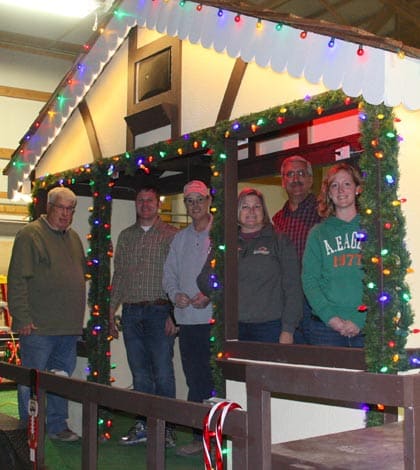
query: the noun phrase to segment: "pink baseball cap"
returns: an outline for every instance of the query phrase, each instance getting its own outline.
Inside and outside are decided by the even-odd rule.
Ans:
[[[198,180],[192,180],[184,186],[183,193],[184,193],[184,197],[188,197],[189,195],[193,193],[197,193],[201,195],[206,197],[209,196],[209,190],[208,188],[202,181]]]

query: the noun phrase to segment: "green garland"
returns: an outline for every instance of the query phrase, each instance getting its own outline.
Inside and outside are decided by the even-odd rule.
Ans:
[[[94,201],[89,221],[91,228],[89,236],[90,246],[87,252],[88,265],[90,269],[90,286],[88,299],[91,315],[87,323],[85,338],[89,355],[89,371],[88,380],[105,384],[109,384],[111,380],[110,373],[110,351],[109,320],[110,288],[110,274],[111,270],[110,259],[112,257],[111,224],[112,202],[111,191],[113,183],[110,178],[109,167],[99,164],[92,167],[92,178],[90,182],[92,196]]]
[[[166,141],[119,155],[57,175],[51,175],[36,181],[33,193],[35,204],[38,191],[56,184],[72,184],[89,179],[92,187],[93,205],[88,261],[90,265],[91,283],[89,302],[92,314],[87,327],[88,359],[91,372],[90,380],[107,383],[111,380],[110,373],[108,326],[110,259],[112,252],[110,233],[111,208],[110,191],[114,177],[120,172],[131,175],[159,164],[162,159],[173,159],[194,153],[207,154],[211,160],[214,222],[211,233],[215,256],[215,280],[219,285],[212,296],[214,311],[211,342],[212,354],[212,366],[216,391],[219,396],[225,396],[225,382],[216,360],[223,355],[224,329],[223,292],[222,288],[224,256],[224,197],[223,190],[224,164],[229,155],[225,155],[225,137],[242,138],[279,129],[286,123],[303,121],[340,110],[355,102],[338,90],[295,101],[231,121],[220,122],[216,127],[185,135],[178,141]],[[363,253],[366,272],[364,303],[368,311],[366,330],[366,360],[369,372],[394,373],[407,367],[408,363],[404,346],[413,319],[409,305],[410,296],[404,277],[411,262],[404,246],[405,224],[397,196],[399,174],[398,167],[398,140],[393,124],[392,111],[384,106],[371,106],[360,100],[355,101],[364,107],[361,124],[361,140],[365,151],[359,164],[365,176],[364,191],[361,196],[362,214],[362,226],[368,237],[363,244]],[[391,297],[388,303],[377,301],[384,291]],[[369,261],[376,257],[380,260],[379,265]],[[391,228],[384,228],[386,223],[391,223]],[[36,213],[33,204],[30,213]],[[382,252],[386,248],[389,253]]]
[[[211,338],[211,366],[213,373],[213,378],[216,395],[219,397],[225,397],[225,381],[221,370],[217,363],[217,359],[223,356],[224,330],[224,291],[223,287],[224,265],[225,246],[224,233],[224,165],[226,156],[224,152],[224,145],[222,140],[215,144],[212,171],[212,190],[213,196],[212,211],[214,219],[210,235],[214,254],[214,260],[212,260],[213,274],[213,285],[217,285],[212,294],[213,310],[213,320]]]
[[[363,244],[363,254],[365,274],[364,303],[368,309],[365,331],[366,338],[365,353],[367,370],[371,372],[394,374],[409,367],[409,361],[405,347],[413,317],[409,303],[411,296],[404,278],[411,264],[404,242],[406,235],[405,221],[398,196],[399,177],[398,156],[398,137],[394,124],[394,116],[391,110],[384,106],[373,106],[365,103],[362,112],[363,119],[361,143],[364,150],[360,163],[364,176],[364,190],[359,200],[363,209],[361,223],[367,239]],[[368,414],[367,421],[368,425],[384,424],[384,414],[373,409]]]

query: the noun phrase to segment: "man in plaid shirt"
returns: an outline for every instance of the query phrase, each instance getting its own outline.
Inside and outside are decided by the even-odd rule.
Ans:
[[[317,201],[315,196],[311,191],[313,180],[313,176],[311,164],[307,160],[300,156],[292,156],[283,161],[281,167],[282,185],[288,195],[288,199],[282,208],[273,216],[272,220],[276,231],[286,233],[296,246],[299,260],[301,263],[308,234],[311,228],[321,220],[317,212]],[[294,344],[309,344],[309,330],[311,318],[311,309],[305,298],[304,305],[304,314],[300,324],[295,332],[294,339]]]
[[[110,307],[110,332],[114,337],[118,337],[118,331],[115,327],[114,316],[118,307],[122,304],[122,331],[129,365],[133,378],[133,389],[140,392],[175,398],[175,381],[173,365],[173,350],[175,334],[177,330],[172,319],[172,305],[162,287],[163,267],[171,242],[177,231],[175,227],[163,222],[159,216],[160,203],[160,194],[155,186],[143,186],[136,195],[135,204],[137,219],[135,223],[122,231],[119,235],[115,252]],[[135,424],[118,442],[123,445],[134,445],[147,440],[146,421],[139,416]],[[175,447],[175,435],[172,427],[166,427],[166,447]]]

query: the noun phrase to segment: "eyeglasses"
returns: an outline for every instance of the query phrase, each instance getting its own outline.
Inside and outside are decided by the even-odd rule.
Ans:
[[[207,201],[208,197],[199,197],[195,199],[189,198],[185,198],[184,201],[186,205],[191,207],[195,205],[196,204],[201,205],[205,203]]]
[[[296,176],[297,177],[304,177],[308,175],[307,171],[303,169],[299,169],[301,170],[291,171],[286,172],[288,173],[283,174],[283,177],[287,177],[288,179],[292,179]]]
[[[75,211],[75,207],[73,206],[64,206],[57,204],[53,203],[49,203],[57,209],[65,213],[74,213]]]

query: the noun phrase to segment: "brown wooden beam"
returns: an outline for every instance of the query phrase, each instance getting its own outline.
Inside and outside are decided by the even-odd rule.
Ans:
[[[5,96],[5,97],[21,99],[34,101],[47,102],[51,96],[51,92],[46,92],[20,88],[8,86],[4,86],[0,85],[0,96]]]
[[[339,370],[331,368],[317,368],[297,366],[291,366],[283,364],[270,365],[266,364],[246,364],[246,378],[248,389],[251,382],[262,389],[284,395],[304,397],[311,399],[322,399],[348,403],[349,402],[375,404],[380,403],[386,406],[418,407],[419,398],[412,393],[417,387],[419,375],[401,376],[393,374],[383,374],[358,371]]]
[[[393,13],[392,9],[386,6],[384,6],[381,10],[371,17],[365,29],[374,33],[376,33],[381,30],[381,28],[385,26],[392,17]]]
[[[11,202],[4,204],[0,204],[0,214],[4,216],[4,215],[23,216],[27,216],[28,212],[27,205],[17,204]],[[8,199],[8,197],[7,192],[0,192],[0,198],[4,199]]]
[[[11,157],[14,151],[14,149],[8,148],[4,148],[0,147],[0,159],[5,159],[10,160]]]
[[[346,18],[342,15],[340,13],[336,7],[332,5],[326,0],[317,0],[323,5],[324,5],[326,11],[328,11],[334,18],[336,22],[346,25],[350,25]]]
[[[238,266],[237,245],[238,241],[237,228],[236,224],[231,222],[237,220],[237,184],[238,180],[237,147],[237,142],[233,139],[226,139],[225,144],[226,153],[228,156],[224,168],[224,213],[223,217],[225,246],[229,248],[225,250],[225,260],[223,284],[224,284],[223,306],[225,326],[225,338],[230,339],[234,339],[238,337],[238,285],[237,280]]]
[[[227,86],[225,92],[219,111],[216,122],[217,123],[221,121],[230,119],[233,107],[245,72],[247,65],[242,59],[238,58],[236,60]]]
[[[94,161],[97,161],[103,158],[102,151],[101,151],[95,127],[90,111],[87,104],[85,100],[82,100],[79,105],[78,108],[84,123],[90,145],[92,152]]]
[[[353,348],[321,347],[309,345],[282,345],[270,343],[250,342],[246,342],[234,340],[227,340],[223,346],[223,351],[231,358],[237,360],[245,360],[251,358],[255,360],[272,362],[276,363],[303,364],[321,367],[329,367],[350,369],[365,370],[366,366],[363,349]],[[237,371],[232,369],[226,373],[226,378],[236,380],[245,380],[241,375],[243,371],[240,366]],[[225,321],[229,321],[228,315]]]
[[[289,3],[293,0],[267,0],[269,1],[265,2],[265,8],[272,10],[278,9],[287,4],[288,3]]]
[[[322,19],[326,14],[327,9],[335,19],[337,23],[347,25],[351,24],[337,11],[344,6],[353,0],[343,0],[333,4],[335,5],[326,4],[326,2],[322,0],[319,0],[319,3],[323,4],[326,8],[321,8],[315,11],[309,15],[305,15],[306,18],[317,19]]]
[[[97,468],[98,452],[98,444],[97,446],[98,438],[97,428],[98,416],[98,404],[89,400],[84,400],[83,403],[82,415],[83,439],[85,445],[82,446],[82,468],[91,469]]]
[[[409,22],[415,24],[419,29],[420,25],[420,21],[419,8],[415,6],[410,5],[406,0],[379,0],[385,5],[387,5],[395,11],[399,15],[405,18]]]
[[[6,49],[12,50],[50,57],[64,60],[73,61],[82,49],[80,45],[76,44],[58,41],[16,33],[0,31],[0,47]]]
[[[278,174],[280,165],[282,160],[297,153],[310,161],[313,166],[324,166],[332,164],[336,161],[335,149],[349,145],[352,151],[361,151],[360,141],[360,134],[353,134],[329,140],[301,146],[264,155],[260,155],[253,159],[245,159],[238,161],[238,177],[239,181],[255,178],[257,174],[258,177]]]

